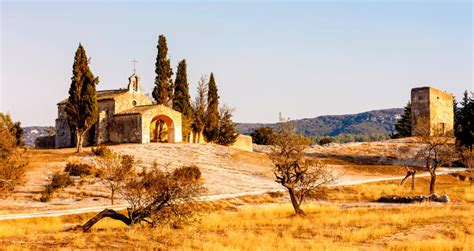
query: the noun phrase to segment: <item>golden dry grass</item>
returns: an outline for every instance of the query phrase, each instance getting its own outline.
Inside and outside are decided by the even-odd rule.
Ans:
[[[162,227],[154,229],[138,226],[130,228],[116,221],[104,220],[94,227],[91,233],[64,231],[70,225],[83,223],[95,214],[89,214],[49,218],[4,221],[0,221],[0,243],[13,249],[20,248],[96,248],[100,249],[123,248],[145,248],[219,250],[301,250],[308,249],[319,250],[323,249],[336,250],[379,249],[400,250],[474,250],[474,188],[470,188],[468,182],[462,182],[451,176],[439,176],[438,191],[449,194],[454,202],[447,205],[433,204],[428,203],[398,206],[368,203],[382,194],[412,194],[408,186],[400,187],[394,182],[385,182],[338,188],[332,188],[327,190],[327,199],[340,201],[336,203],[322,203],[312,201],[302,207],[308,215],[304,217],[294,216],[290,203],[281,203],[282,198],[268,195],[262,196],[249,196],[236,201],[207,202],[206,210],[211,212],[203,216],[199,222],[176,229]],[[419,179],[416,194],[426,194],[428,181]]]
[[[411,178],[403,186],[399,185],[399,181],[390,181],[370,183],[354,186],[348,186],[323,189],[319,194],[319,198],[334,201],[374,201],[383,196],[390,195],[407,196],[411,196],[429,193],[429,177],[416,178],[415,185],[415,191],[411,191]],[[469,181],[465,180],[463,181],[454,175],[442,175],[437,176],[436,189],[436,193],[441,194],[448,194],[451,199],[455,202],[463,202],[474,203],[474,187],[469,187]]]

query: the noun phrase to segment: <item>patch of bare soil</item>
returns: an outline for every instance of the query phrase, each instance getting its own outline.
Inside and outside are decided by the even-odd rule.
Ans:
[[[258,153],[245,152],[228,147],[216,145],[182,144],[145,144],[141,145],[131,144],[111,146],[113,151],[123,154],[134,155],[139,162],[141,166],[150,166],[155,162],[161,167],[175,168],[180,166],[195,165],[199,167],[203,175],[205,185],[210,195],[236,193],[264,190],[270,190],[279,188],[273,179],[272,164],[268,157],[264,154]]]

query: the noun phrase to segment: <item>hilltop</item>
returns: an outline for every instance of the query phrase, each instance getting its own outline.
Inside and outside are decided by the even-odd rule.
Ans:
[[[400,117],[403,111],[403,108],[394,108],[388,109],[374,110],[357,114],[335,115],[326,115],[313,118],[307,118],[296,120],[294,120],[294,124],[298,131],[306,136],[335,136],[341,134],[390,134],[394,130],[394,126]],[[278,123],[237,123],[237,128],[240,133],[245,134],[249,134],[256,128],[264,126],[275,128]]]

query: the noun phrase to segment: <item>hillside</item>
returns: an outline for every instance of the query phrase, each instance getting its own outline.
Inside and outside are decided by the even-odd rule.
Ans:
[[[33,147],[35,146],[35,142],[37,138],[41,137],[50,136],[55,134],[55,130],[54,127],[50,126],[32,126],[28,127],[23,127],[24,131],[23,140],[24,141],[26,146]]]
[[[339,134],[390,134],[393,130],[395,124],[400,117],[403,111],[401,108],[394,108],[390,109],[376,110],[355,114],[343,115],[330,115],[320,116],[313,118],[309,118],[294,120],[294,123],[298,131],[306,136],[335,136]],[[275,123],[270,124],[258,123],[237,123],[237,128],[240,133],[245,134],[249,134],[256,128],[263,126],[268,126],[274,128],[278,125]]]

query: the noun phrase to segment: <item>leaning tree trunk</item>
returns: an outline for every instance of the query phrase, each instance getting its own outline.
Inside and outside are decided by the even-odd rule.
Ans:
[[[436,175],[434,171],[433,172],[432,174],[431,172],[430,188],[430,194],[434,194],[435,192],[435,191]]]
[[[125,224],[129,226],[132,225],[132,221],[126,216],[115,211],[111,209],[105,209],[102,211],[83,225],[82,228],[83,231],[86,232],[90,230],[90,228],[102,219],[107,217],[110,218],[121,221]]]
[[[293,188],[288,188],[288,190],[292,204],[296,214],[300,215],[304,215],[305,214],[304,211],[300,208],[300,204],[299,204],[297,199]]]

